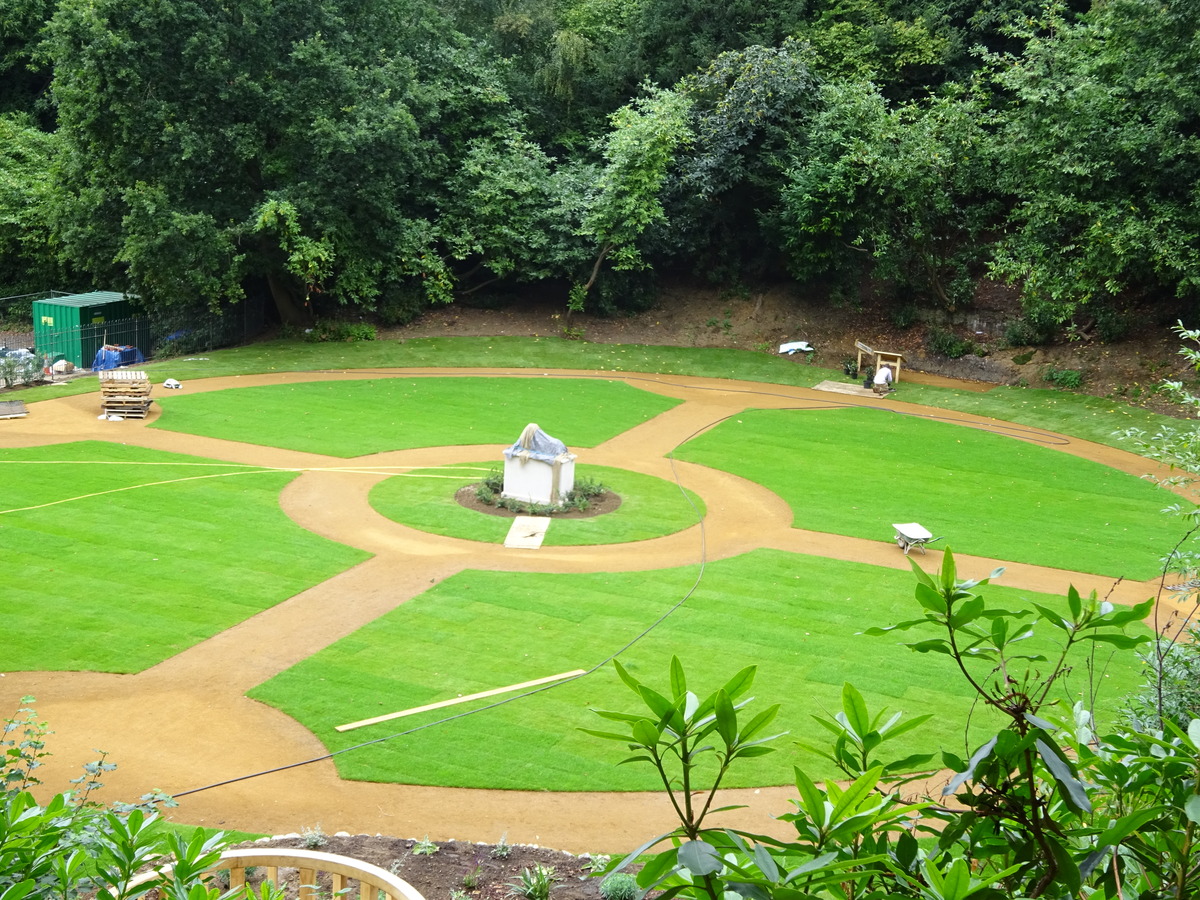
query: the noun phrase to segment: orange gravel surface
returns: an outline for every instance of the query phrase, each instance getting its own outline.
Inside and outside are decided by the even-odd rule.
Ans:
[[[304,528],[374,554],[371,559],[137,675],[16,671],[0,677],[0,709],[15,710],[22,695],[36,696],[38,714],[54,728],[42,780],[59,790],[100,747],[120,766],[105,779],[107,799],[133,799],[154,788],[183,796],[171,817],[187,823],[276,834],[319,825],[324,830],[494,842],[504,833],[511,843],[534,843],[575,852],[622,851],[674,826],[670,806],[660,794],[569,793],[473,790],[342,781],[330,760],[292,766],[325,755],[324,746],[294,719],[244,696],[245,692],[464,568],[520,572],[610,572],[660,569],[733,556],[764,547],[906,569],[908,563],[895,544],[794,529],[789,505],[766,489],[729,474],[672,460],[666,454],[689,437],[746,408],[896,404],[865,392],[859,397],[777,385],[634,373],[554,371],[537,374],[619,380],[684,401],[677,407],[587,452],[585,461],[677,480],[704,498],[708,512],[703,524],[666,537],[634,544],[518,550],[422,533],[383,518],[367,503],[369,488],[390,473],[381,466],[425,466],[499,457],[500,447],[463,446],[393,452],[346,460],[146,428],[160,414],[156,405],[148,420],[98,421],[98,394],[80,395],[32,404],[27,418],[0,421],[0,447],[23,447],[81,440],[111,441],[241,463],[305,469],[280,495],[283,510]],[[1006,565],[1003,584],[1033,591],[1063,592],[1069,583],[1128,604],[1158,594],[1158,582],[1119,584],[1092,575],[962,555],[959,566],[971,573]],[[398,369],[363,373],[293,373],[189,381],[186,393],[327,379],[432,376],[484,377],[472,370]],[[759,832],[788,834],[769,817],[789,811],[794,788],[725,791],[722,801],[748,807],[724,815],[723,823]],[[1153,465],[1137,455],[1020,426],[1010,432],[1019,439],[1053,441],[1056,448],[1141,476]],[[903,410],[977,426],[1003,428],[994,420],[904,404]],[[530,377],[530,370],[487,371],[486,378]],[[120,585],[120,572],[96,572],[97,584]],[[926,569],[940,563],[940,552],[929,550]],[[271,775],[229,780],[282,767]],[[353,466],[356,472],[320,470]]]

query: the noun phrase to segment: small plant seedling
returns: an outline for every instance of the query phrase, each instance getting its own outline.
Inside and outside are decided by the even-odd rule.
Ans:
[[[526,868],[522,870],[519,880],[510,885],[509,896],[526,900],[547,900],[557,880],[554,867],[535,864],[534,868]]]
[[[464,889],[468,891],[476,889],[480,883],[483,871],[481,865],[477,865],[466,873],[465,873],[462,879],[462,885]]]
[[[500,838],[496,845],[492,849],[490,854],[493,858],[500,859],[506,859],[511,855],[512,849],[511,845],[507,841],[507,834],[505,833]]]
[[[328,840],[319,823],[311,828],[304,828],[301,832],[301,839],[303,846],[307,849],[316,849],[325,845]]]
[[[426,834],[422,840],[415,843],[411,851],[413,855],[432,855],[437,853],[439,849],[436,843],[432,842]]]
[[[608,866],[611,861],[611,856],[603,854],[585,854],[586,860],[584,867],[585,871],[590,874],[597,874],[603,872]]]
[[[637,900],[641,893],[634,876],[625,872],[614,872],[607,876],[600,885],[600,893],[603,900]]]

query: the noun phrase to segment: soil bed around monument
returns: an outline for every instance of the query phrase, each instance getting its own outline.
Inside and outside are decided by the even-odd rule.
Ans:
[[[587,509],[572,509],[554,510],[547,513],[531,513],[516,511],[484,502],[476,496],[477,483],[459,488],[455,495],[455,499],[458,504],[468,509],[503,518],[514,518],[520,515],[547,515],[557,519],[572,519],[589,518],[613,512],[621,506],[621,496],[615,493],[606,491],[590,499]]]

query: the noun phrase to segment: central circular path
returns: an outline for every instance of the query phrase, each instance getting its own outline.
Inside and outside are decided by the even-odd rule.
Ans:
[[[836,395],[788,386],[649,374],[573,371],[398,369],[228,377],[188,382],[187,393],[260,385],[386,377],[589,377],[618,380],[683,401],[680,405],[586,452],[586,463],[623,468],[679,482],[705,499],[705,522],[675,534],[633,544],[520,551],[420,532],[384,518],[367,503],[369,488],[400,467],[442,466],[498,456],[497,446],[440,447],[385,453],[348,460],[145,428],[148,421],[98,422],[95,393],[36,403],[27,418],[3,423],[0,447],[32,446],[78,440],[112,441],[233,462],[305,470],[280,495],[284,511],[313,532],[372,553],[371,559],[135,676],[82,673],[9,673],[0,680],[0,705],[13,711],[23,695],[37,696],[39,717],[53,725],[52,757],[41,776],[48,786],[62,786],[101,747],[120,768],[106,777],[105,797],[131,800],[152,789],[184,795],[172,817],[193,824],[278,834],[316,826],[332,831],[494,842],[535,843],[576,852],[628,850],[676,824],[663,795],[469,790],[344,781],[329,760],[292,768],[327,751],[311,733],[278,711],[243,696],[250,689],[463,569],[541,572],[610,572],[660,569],[731,557],[762,547],[905,569],[909,563],[891,541],[873,541],[795,529],[789,506],[776,495],[737,476],[669,459],[670,451],[692,436],[745,409],[888,405],[877,398]],[[960,555],[961,570],[981,573],[1005,565],[1004,584],[1032,591],[1096,590],[1119,602],[1135,603],[1156,593],[1156,584],[1120,584],[1098,576]],[[721,803],[746,805],[720,820],[750,831],[788,833],[769,817],[790,811],[792,788],[723,791]],[[1141,476],[1151,464],[1132,453],[1014,426],[1012,437],[1052,443],[1061,450]],[[904,411],[1001,431],[1005,424],[969,415],[905,405]],[[290,768],[194,793],[185,792],[280,767]],[[930,550],[925,568],[939,564],[940,554]]]

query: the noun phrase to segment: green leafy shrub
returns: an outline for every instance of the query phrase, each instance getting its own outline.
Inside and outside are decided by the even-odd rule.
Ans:
[[[920,312],[917,306],[911,302],[892,309],[890,313],[890,318],[892,322],[897,328],[904,329],[910,328],[920,320]]]
[[[609,491],[608,487],[598,480],[587,477],[577,478],[573,488],[558,506],[534,503],[518,499],[501,496],[503,489],[503,473],[498,469],[492,469],[475,488],[475,497],[479,502],[526,515],[545,516],[564,509],[585,510],[589,508],[590,501]]]
[[[533,516],[548,516],[555,511],[562,508],[546,504],[534,503],[514,498],[501,496],[496,499],[495,505],[500,508],[524,515]]]
[[[582,477],[576,479],[572,490],[564,500],[564,506],[572,509],[581,510],[588,509],[592,500],[608,492],[608,488],[601,481],[588,477]]]
[[[1049,366],[1043,373],[1043,378],[1048,382],[1062,389],[1075,390],[1079,389],[1083,382],[1083,374],[1080,370],[1060,368]]]
[[[857,379],[859,373],[858,362],[857,358],[852,356],[846,356],[842,362],[842,369],[844,374],[851,379]]]
[[[283,900],[283,893],[269,886],[254,895],[247,886],[221,894],[216,873],[209,871],[228,843],[223,834],[209,835],[199,828],[190,834],[163,831],[158,825],[157,805],[173,805],[169,798],[157,793],[144,796],[138,805],[116,804],[108,809],[90,798],[102,786],[97,776],[116,767],[102,759],[86,765],[83,777],[73,780],[75,789],[52,796],[43,807],[26,788],[40,783],[34,774],[44,754],[45,725],[32,713],[32,698],[24,698],[16,716],[3,721],[0,751],[0,898],[7,900],[74,900],[90,896],[113,900],[136,900],[148,896],[190,900]],[[170,869],[154,869],[154,865],[170,859]]]
[[[862,694],[844,684],[841,711],[816,720],[835,739],[825,754],[847,777],[819,785],[797,768],[795,810],[777,818],[795,827],[794,837],[779,839],[704,823],[721,782],[732,763],[771,752],[767,731],[778,707],[749,715],[754,668],[743,669],[712,694],[693,693],[678,658],[671,659],[668,688],[660,691],[640,681],[615,661],[617,674],[640,700],[636,711],[597,711],[607,729],[587,732],[622,745],[626,761],[654,766],[678,816],[678,827],[632,852],[615,870],[641,859],[638,889],[694,900],[723,900],[733,895],[761,900],[845,900],[850,897],[922,900],[1000,900],[1004,898],[1192,898],[1200,892],[1200,848],[1195,840],[1200,766],[1200,719],[1190,719],[1185,729],[1168,719],[1158,733],[1125,729],[1100,737],[1083,702],[1062,710],[1050,690],[1096,652],[1130,651],[1148,639],[1124,631],[1150,614],[1154,601],[1120,607],[1069,587],[1063,607],[1007,610],[989,606],[978,589],[1003,570],[982,579],[960,580],[949,548],[938,572],[927,573],[910,559],[916,580],[916,618],[864,633],[894,637],[914,628],[920,632],[907,648],[942,656],[990,714],[981,731],[967,735],[963,754],[944,750],[937,765],[955,772],[941,792],[955,801],[903,802],[897,788],[924,773],[930,754],[890,759],[882,745],[925,721],[869,709]],[[1057,635],[1058,649],[1046,656],[1028,654],[1025,641],[1038,630]]]
[[[1005,326],[1004,339],[1009,346],[1039,346],[1049,343],[1053,335],[1053,327],[1040,325],[1026,316],[1009,321]]]
[[[37,357],[20,356],[0,356],[0,382],[4,388],[10,388],[19,384],[28,386],[41,378],[42,368]]]
[[[639,890],[636,878],[631,874],[623,872],[615,872],[605,877],[600,886],[600,893],[603,900],[637,900],[641,894]]]
[[[333,342],[348,342],[371,341],[376,340],[377,334],[375,326],[369,323],[359,322],[346,322],[330,320],[323,320],[316,323],[314,327],[305,332],[304,339],[310,343]]]
[[[1133,318],[1129,313],[1107,305],[1101,305],[1094,309],[1096,333],[1100,340],[1106,343],[1118,341],[1127,336],[1133,325]]]
[[[971,341],[962,339],[947,330],[934,328],[930,330],[927,340],[927,345],[931,352],[952,359],[957,359],[974,351],[976,345]]]
[[[653,270],[608,270],[597,282],[588,299],[588,311],[607,318],[634,315],[651,309],[658,300],[658,287]]]
[[[1127,699],[1127,714],[1133,727],[1142,732],[1157,732],[1163,730],[1163,719],[1169,720],[1182,729],[1186,729],[1192,720],[1200,718],[1200,629],[1193,628],[1189,631],[1187,640],[1171,640],[1165,637],[1157,640],[1149,651],[1139,654],[1146,676],[1145,689]]]
[[[385,327],[394,327],[409,324],[428,308],[429,302],[425,293],[419,285],[406,285],[393,285],[385,290],[377,304],[375,312],[380,323]]]

